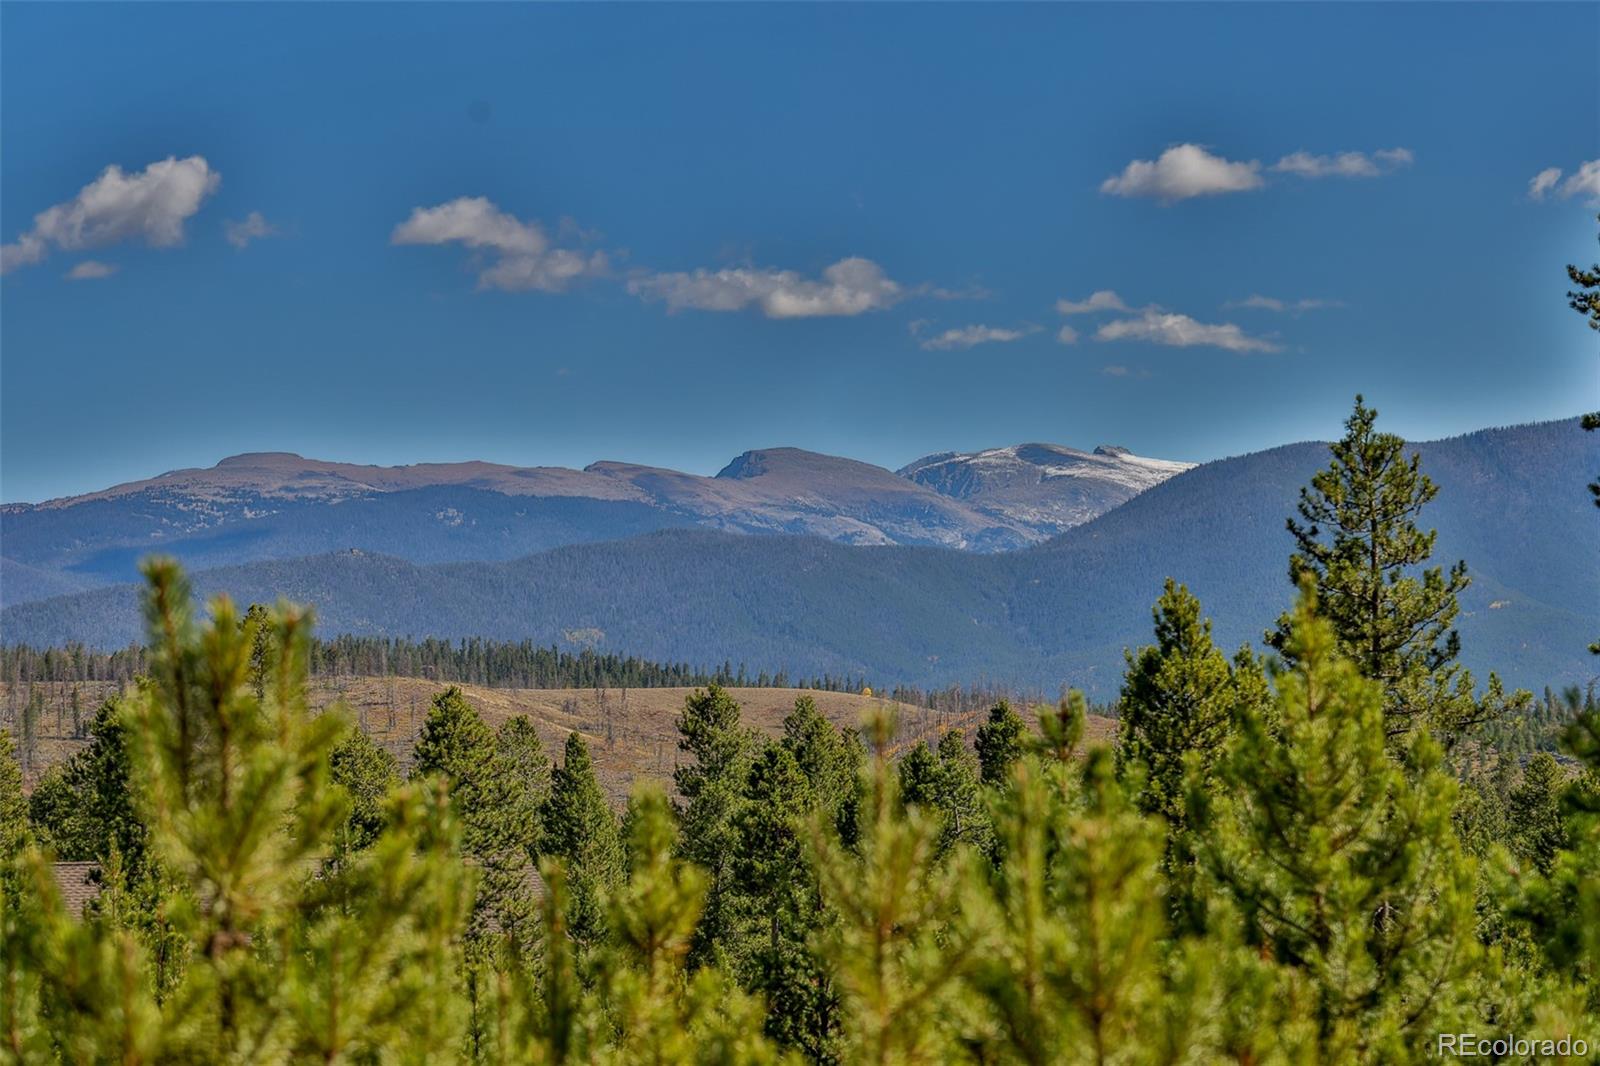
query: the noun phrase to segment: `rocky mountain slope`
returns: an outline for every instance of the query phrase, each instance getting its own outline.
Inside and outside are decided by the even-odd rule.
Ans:
[[[942,453],[921,458],[898,471],[900,475],[999,519],[1056,534],[1088,521],[1161,482],[1194,466],[1189,463],[1140,457],[1121,447],[1102,445],[1088,453],[1056,444],[1030,443],[969,453]]]
[[[1212,463],[1178,475],[1044,544],[1014,552],[988,555],[924,547],[859,548],[808,536],[742,536],[701,529],[660,530],[610,543],[572,544],[513,560],[425,565],[368,553],[340,553],[220,569],[196,575],[200,591],[229,591],[242,602],[288,597],[317,605],[323,631],[450,637],[528,638],[560,644],[575,638],[661,660],[746,661],[753,668],[866,676],[875,683],[989,680],[1047,689],[1066,682],[1108,698],[1122,675],[1122,648],[1149,641],[1150,606],[1168,575],[1187,583],[1200,596],[1224,646],[1256,641],[1290,600],[1285,523],[1301,486],[1328,460],[1326,446],[1308,442]],[[1482,676],[1495,668],[1512,683],[1535,687],[1588,682],[1598,667],[1585,648],[1600,629],[1600,521],[1583,487],[1600,463],[1600,438],[1569,421],[1494,430],[1418,445],[1424,469],[1441,488],[1423,519],[1438,530],[1437,561],[1466,560],[1473,578],[1459,621],[1466,661]],[[0,617],[0,636],[12,641],[121,645],[139,635],[136,591],[123,585],[9,608]]]
[[[1179,464],[1030,444],[1019,452],[1051,447],[1062,456],[1083,457],[1071,475],[1043,474],[1030,486],[991,479],[975,493],[957,479],[898,474],[867,463],[785,447],[745,452],[713,477],[618,462],[599,462],[580,470],[552,467],[521,468],[480,462],[383,467],[327,462],[282,452],[233,456],[209,468],[184,469],[81,496],[0,507],[0,604],[16,604],[132,579],[137,559],[155,550],[171,554],[200,569],[355,548],[421,563],[510,559],[558,546],[626,538],[654,530],[692,526],[742,533],[811,535],[854,545],[928,545],[983,552],[1011,550],[1037,543],[1130,497],[1135,491],[1184,468]]]

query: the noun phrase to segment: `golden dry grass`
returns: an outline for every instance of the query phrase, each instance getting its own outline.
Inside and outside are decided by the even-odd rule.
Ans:
[[[589,744],[600,783],[619,803],[639,780],[656,780],[670,788],[671,772],[681,759],[675,722],[693,688],[609,689],[516,689],[459,685],[468,700],[494,729],[514,715],[527,715],[535,724],[548,753],[558,760],[569,732],[579,731]],[[798,697],[810,695],[823,715],[837,725],[856,726],[876,708],[892,706],[899,722],[896,747],[907,747],[923,739],[933,743],[948,729],[964,729],[969,738],[984,718],[981,712],[949,713],[847,693],[781,688],[734,688],[727,691],[741,704],[744,723],[763,734],[775,737]],[[315,679],[311,701],[317,709],[343,703],[356,723],[406,766],[433,697],[446,686],[436,681],[416,678],[343,677]],[[72,755],[84,742],[70,737],[69,686],[46,690],[36,772]],[[79,694],[85,721],[114,689],[112,685],[85,684]],[[1086,742],[1105,742],[1115,733],[1113,720],[1092,716],[1086,726]],[[0,685],[0,706],[11,708],[26,698]],[[57,730],[57,709],[61,710],[62,729]]]

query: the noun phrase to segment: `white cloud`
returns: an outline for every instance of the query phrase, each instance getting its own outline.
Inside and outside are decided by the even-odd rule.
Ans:
[[[1086,300],[1077,302],[1064,299],[1058,300],[1055,306],[1057,312],[1063,315],[1071,315],[1104,311],[1126,311],[1130,310],[1116,292],[1109,290],[1099,290],[1091,294]]]
[[[1069,325],[1062,325],[1056,335],[1059,342],[1065,345],[1070,345],[1076,343],[1080,336],[1077,330]]]
[[[1117,377],[1124,377],[1130,375],[1130,370],[1127,366],[1113,364],[1104,366],[1101,370],[1102,375]]]
[[[1552,194],[1561,199],[1570,199],[1581,195],[1593,201],[1600,201],[1600,158],[1581,163],[1578,170],[1561,181],[1564,171],[1558,167],[1550,167],[1541,171],[1530,180],[1528,188],[1530,199],[1541,200]]]
[[[225,239],[237,249],[244,249],[252,240],[276,236],[279,232],[277,227],[269,223],[259,211],[252,211],[242,221],[225,220],[224,225]]]
[[[1103,341],[1138,340],[1174,347],[1215,347],[1236,352],[1273,352],[1281,350],[1279,346],[1269,341],[1246,334],[1237,326],[1231,323],[1217,324],[1202,323],[1186,315],[1150,307],[1143,310],[1137,318],[1121,319],[1103,324],[1096,332],[1096,338]]]
[[[642,274],[629,280],[628,291],[645,299],[664,301],[669,310],[739,311],[755,305],[769,319],[856,315],[889,307],[906,295],[903,287],[888,277],[878,263],[854,256],[825,267],[819,279],[806,278],[791,270],[742,268]]]
[[[1272,170],[1308,178],[1339,177],[1376,177],[1413,163],[1414,155],[1408,148],[1379,149],[1369,154],[1357,151],[1349,151],[1326,155],[1314,155],[1302,150],[1283,157],[1273,166]]]
[[[977,324],[948,330],[920,341],[920,347],[926,350],[942,350],[968,349],[981,344],[1017,341],[1036,332],[1038,327],[1009,328]]]
[[[1537,199],[1553,188],[1561,199],[1570,199],[1577,196],[1585,196],[1592,200],[1600,200],[1600,159],[1583,162],[1577,171],[1566,178],[1557,189],[1556,184],[1562,173],[1559,168],[1550,168],[1540,173],[1530,184],[1530,194]]]
[[[1563,173],[1562,169],[1557,167],[1550,167],[1539,172],[1529,183],[1529,196],[1536,200],[1543,199],[1547,192],[1556,186]]]
[[[1168,203],[1194,197],[1248,191],[1264,185],[1258,161],[1238,162],[1214,155],[1199,145],[1185,143],[1168,147],[1156,161],[1139,160],[1131,161],[1120,174],[1106,179],[1100,186],[1101,193],[1118,196],[1155,198]]]
[[[431,207],[417,207],[391,234],[392,245],[441,245],[457,242],[469,248],[494,254],[497,259],[479,271],[479,287],[516,291],[532,290],[562,292],[573,279],[604,274],[610,267],[605,253],[553,248],[538,222],[524,222],[501,210],[485,197],[463,197]]]
[[[151,164],[141,171],[129,173],[114,165],[107,168],[97,179],[81,189],[74,198],[51,207],[35,216],[32,230],[0,248],[0,273],[44,260],[50,245],[69,251],[110,245],[126,240],[142,238],[151,247],[171,247],[184,241],[184,223],[198,211],[204,200],[220,187],[221,177],[198,155],[180,159],[172,157]]]
[[[1566,199],[1579,195],[1600,198],[1600,158],[1582,163],[1578,172],[1568,177],[1561,187],[1561,196]]]
[[[1342,301],[1313,298],[1306,298],[1290,301],[1258,294],[1253,294],[1243,300],[1231,301],[1223,305],[1224,309],[1240,308],[1271,311],[1278,313],[1298,313],[1314,310],[1343,307]]]
[[[48,252],[44,241],[30,233],[24,235],[15,242],[0,245],[0,274],[8,273],[21,266],[34,264],[43,260]]]
[[[69,280],[75,281],[103,279],[112,275],[119,269],[116,265],[93,260],[85,260],[72,267],[64,276]]]

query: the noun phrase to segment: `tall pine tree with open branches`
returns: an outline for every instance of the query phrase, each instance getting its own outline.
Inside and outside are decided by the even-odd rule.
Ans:
[[[1459,613],[1458,595],[1471,583],[1464,562],[1422,569],[1432,556],[1437,532],[1419,527],[1420,512],[1437,495],[1437,486],[1421,471],[1419,454],[1406,455],[1402,438],[1375,429],[1377,413],[1358,395],[1343,437],[1331,445],[1332,461],[1300,492],[1299,521],[1290,518],[1286,526],[1298,545],[1289,565],[1290,580],[1298,586],[1307,576],[1315,583],[1322,618],[1332,627],[1340,653],[1383,688],[1385,732],[1396,741],[1422,724],[1447,738],[1501,711],[1497,683],[1491,678],[1491,696],[1480,702],[1474,699],[1471,676],[1456,663],[1461,641],[1452,625]],[[1267,641],[1287,654],[1292,648],[1290,616],[1285,615]]]

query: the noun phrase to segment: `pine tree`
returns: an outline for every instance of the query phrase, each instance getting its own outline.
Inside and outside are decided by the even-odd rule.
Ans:
[[[505,780],[508,793],[506,801],[512,809],[511,818],[522,837],[521,843],[532,861],[536,859],[542,835],[541,811],[549,796],[551,785],[551,764],[533,722],[525,714],[508,718],[495,733],[497,771]]]
[[[1542,752],[1531,757],[1523,768],[1521,779],[1508,798],[1507,820],[1511,849],[1518,858],[1530,864],[1541,874],[1548,874],[1559,852],[1569,846],[1559,798],[1564,784],[1559,766],[1550,753]]]
[[[977,761],[967,749],[960,730],[952,730],[941,736],[936,754],[923,740],[903,757],[898,766],[900,798],[906,806],[922,806],[938,820],[941,832],[935,858],[941,859],[959,844],[968,844],[980,852],[988,852],[992,836],[983,798]]]
[[[347,853],[367,849],[378,839],[384,828],[387,802],[391,793],[400,785],[398,762],[392,754],[379,746],[362,730],[349,726],[343,738],[333,749],[330,756],[330,774],[332,782],[344,789],[349,801],[349,812],[338,836],[340,850]]]
[[[516,805],[516,784],[509,777],[509,768],[498,759],[495,735],[457,687],[453,685],[436,696],[414,750],[413,776],[435,775],[445,780],[461,821],[463,848],[478,868],[479,882],[470,930],[477,947],[487,951],[487,942],[502,934],[527,947],[536,937],[530,841],[537,830],[537,821],[527,824],[532,813]]]
[[[594,1062],[611,1063],[701,1064],[776,1063],[777,1051],[761,1034],[760,1006],[729,985],[717,969],[705,966],[690,976],[685,964],[708,890],[708,877],[704,870],[674,857],[674,825],[671,806],[659,791],[647,790],[635,796],[630,831],[631,875],[607,899],[607,922],[612,939],[600,966],[605,999],[616,1037],[613,1046],[594,1056]]]
[[[19,850],[28,837],[28,802],[23,790],[22,776],[10,735],[0,732],[0,862],[8,862]]]
[[[975,735],[975,746],[980,763],[982,783],[998,787],[1005,783],[1010,766],[1020,757],[1024,749],[1025,724],[1007,700],[1002,699],[991,709],[987,722],[978,728]]]
[[[1082,764],[1026,757],[1013,770],[1012,787],[1000,795],[995,818],[997,847],[1004,860],[992,871],[990,892],[975,894],[976,910],[968,919],[989,931],[970,980],[991,1014],[989,1044],[1004,1047],[1014,1061],[1039,1064],[1182,1060],[1180,1053],[1159,1054],[1163,1014],[1180,998],[1163,984],[1164,909],[1160,881],[1162,824],[1139,813],[1115,779],[1111,751],[1097,747]]]
[[[953,1050],[952,1005],[961,975],[973,964],[979,945],[974,932],[964,923],[951,920],[959,913],[961,899],[974,888],[974,864],[966,851],[943,863],[933,861],[940,831],[936,822],[915,808],[902,814],[895,773],[887,752],[895,727],[885,712],[872,721],[874,757],[860,827],[859,855],[844,846],[825,824],[813,823],[812,840],[824,901],[838,916],[820,935],[821,955],[835,963],[842,1010],[843,1061],[884,1064],[941,1061]]]
[[[1276,719],[1243,707],[1212,793],[1198,785],[1189,791],[1189,816],[1206,871],[1215,881],[1244,941],[1276,961],[1278,997],[1297,1002],[1304,1028],[1281,1036],[1287,1045],[1303,1035],[1320,1061],[1405,1061],[1418,1054],[1430,1036],[1460,1022],[1479,950],[1473,927],[1474,869],[1461,852],[1450,823],[1455,783],[1440,771],[1440,751],[1423,731],[1409,739],[1400,765],[1386,754],[1382,690],[1342,657],[1334,627],[1317,616],[1315,587],[1308,577],[1286,631],[1289,666],[1276,673]]]
[[[1298,510],[1303,522],[1287,521],[1298,548],[1290,560],[1290,580],[1298,586],[1307,575],[1315,581],[1322,615],[1335,632],[1339,652],[1353,662],[1364,676],[1383,685],[1386,734],[1397,741],[1420,725],[1449,737],[1507,710],[1496,679],[1491,676],[1491,694],[1480,703],[1473,696],[1471,676],[1456,663],[1461,642],[1452,625],[1459,612],[1458,594],[1470,584],[1464,561],[1447,571],[1435,566],[1416,573],[1432,556],[1436,533],[1416,525],[1422,509],[1437,495],[1437,486],[1420,470],[1420,455],[1405,456],[1402,438],[1374,430],[1377,414],[1358,396],[1343,438],[1331,445],[1332,461],[1301,492]],[[1292,648],[1287,614],[1267,640],[1283,652]]]
[[[622,881],[624,854],[617,821],[595,777],[591,757],[580,733],[572,732],[567,739],[563,763],[553,770],[550,794],[543,811],[544,842],[540,852],[564,861],[571,906],[566,924],[570,935],[585,952],[604,939],[606,925],[602,902],[604,895]]]
[[[1193,751],[1203,778],[1208,778],[1226,740],[1239,696],[1228,661],[1212,642],[1210,620],[1202,618],[1200,603],[1186,588],[1169,578],[1153,611],[1156,643],[1126,654],[1127,670],[1120,697],[1116,757],[1118,772],[1124,776],[1135,763],[1142,768],[1143,783],[1137,800],[1142,811],[1160,815],[1176,833],[1183,829],[1185,763]]]
[[[810,695],[796,698],[794,709],[784,719],[782,743],[793,756],[812,789],[820,814],[841,833],[847,845],[854,846],[856,811],[859,803],[864,752],[859,731],[836,728],[821,715]]]
[[[118,850],[107,856],[107,881],[96,911],[80,922],[65,914],[47,866],[35,856],[28,862],[30,911],[5,913],[8,965],[19,958],[56,1056],[71,1062],[354,1060],[428,1061],[455,1044],[449,989],[433,979],[460,928],[461,893],[451,888],[460,866],[447,823],[399,817],[362,863],[314,876],[344,813],[341,793],[326,780],[329,756],[342,727],[337,718],[306,713],[305,668],[309,618],[289,607],[242,626],[227,599],[214,600],[205,626],[195,622],[186,585],[174,564],[147,563],[152,677],[118,717],[133,750],[131,781],[149,828],[150,857],[173,878],[161,907],[193,952],[188,964],[166,990],[122,911],[127,898]],[[248,670],[254,625],[272,627],[272,652],[257,695]],[[431,809],[446,817],[443,796]]]
[[[40,776],[27,800],[27,820],[30,832],[39,846],[60,861],[84,861],[91,855],[86,842],[87,830],[78,798],[66,779],[60,766],[49,768]]]
[[[750,761],[751,739],[742,726],[740,706],[721,687],[713,685],[688,696],[677,724],[680,735],[679,748],[695,760],[674,770],[674,781],[684,801],[679,811],[682,829],[680,847],[683,857],[698,864],[711,875],[705,903],[690,959],[695,966],[717,961],[725,970],[737,965],[746,945],[736,898],[732,890],[737,829],[735,825]]]
[[[1568,847],[1556,853],[1546,876],[1514,868],[1502,886],[1508,917],[1541,946],[1551,971],[1568,979],[1584,991],[1590,1012],[1600,1016],[1600,711],[1589,710],[1582,713],[1563,733],[1562,746],[1583,766],[1583,775],[1563,789],[1560,795],[1563,817],[1562,832]]]
[[[435,696],[413,751],[412,776],[438,774],[449,782],[452,794],[461,789],[472,789],[487,770],[494,755],[494,735],[465,697],[459,686],[450,686]]]
[[[825,923],[816,878],[805,850],[806,821],[818,814],[817,793],[786,744],[768,742],[751,767],[736,822],[738,838],[734,870],[738,890],[762,924],[746,961],[744,985],[763,997],[767,1007],[764,1031],[781,1045],[799,1050],[811,1061],[832,1061],[837,1055],[838,1000],[826,961],[819,958],[810,941],[813,931]]]

